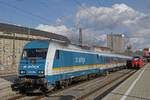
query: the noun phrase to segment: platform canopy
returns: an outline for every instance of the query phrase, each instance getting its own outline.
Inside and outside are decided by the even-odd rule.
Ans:
[[[23,34],[37,36],[39,36],[47,38],[56,40],[61,41],[66,43],[70,43],[70,41],[67,37],[60,35],[50,32],[43,31],[31,28],[25,27],[14,25],[4,23],[0,23],[0,30],[1,32],[5,32],[9,34],[9,33],[12,34],[10,33]]]

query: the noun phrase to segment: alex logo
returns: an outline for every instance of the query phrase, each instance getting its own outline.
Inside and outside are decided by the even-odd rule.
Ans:
[[[75,63],[80,63],[84,64],[85,62],[85,58],[83,57],[75,57],[74,60]]]
[[[25,69],[27,68],[28,69],[32,68],[30,69],[39,69],[40,67],[41,66],[30,65],[28,66],[23,66],[24,70]]]

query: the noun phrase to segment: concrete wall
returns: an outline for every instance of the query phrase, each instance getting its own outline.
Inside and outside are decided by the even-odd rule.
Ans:
[[[39,38],[41,37],[37,37],[29,35],[28,36],[26,35],[15,34],[15,37],[20,37],[25,39],[16,39],[11,38],[9,39],[1,36],[13,36],[13,34],[5,34],[2,32],[0,32],[0,36],[1,34],[0,39],[0,74],[16,73],[17,71],[18,66],[19,62],[23,49],[24,45],[31,40],[28,40],[28,38],[37,39],[35,38]]]
[[[17,68],[22,52],[23,46],[29,41],[22,40],[18,40],[8,39],[0,38],[0,71],[2,71],[6,73],[16,72]],[[13,46],[14,44],[14,48]]]
[[[0,32],[0,76],[1,74],[16,73],[17,71],[17,70],[19,62],[23,49],[24,45],[28,42],[35,39],[47,39],[39,36],[26,35],[24,34],[7,33]]]

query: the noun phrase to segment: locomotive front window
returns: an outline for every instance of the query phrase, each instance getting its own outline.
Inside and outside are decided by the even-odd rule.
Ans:
[[[47,49],[24,49],[23,54],[23,56],[21,57],[26,58],[39,58],[46,59]]]

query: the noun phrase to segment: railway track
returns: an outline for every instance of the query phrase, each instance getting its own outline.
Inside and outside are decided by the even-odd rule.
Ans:
[[[64,88],[66,89],[61,89],[49,92],[47,95],[41,95],[43,94],[37,95],[30,95],[30,96],[18,94],[14,95],[8,97],[7,100],[43,100],[47,99],[60,100],[61,97],[61,99],[78,100],[86,100],[97,99],[97,100],[101,99],[106,95],[112,90],[120,84],[125,80],[135,73],[137,71],[129,70],[123,70],[115,72],[114,72],[106,76],[99,77],[88,81],[79,82],[79,83],[71,85],[71,86]]]
[[[95,99],[96,100],[100,100],[109,93],[120,84],[123,82],[135,73],[135,71],[131,71],[131,72],[126,73],[126,75],[123,74],[113,79],[108,81],[99,87],[81,96],[75,99],[80,100],[90,100]]]
[[[97,78],[89,81],[85,81],[78,84],[72,85],[64,89],[59,90],[48,93],[47,96],[41,95],[42,96],[31,97],[30,100],[43,100],[47,99],[60,100],[60,98],[67,99],[69,98],[69,100],[85,100],[83,99],[87,100],[96,99],[98,100],[102,98],[106,95],[112,90],[136,72],[135,70],[121,70],[123,71],[118,71],[114,73],[109,74],[108,76],[100,77]],[[30,98],[23,98],[25,99],[21,99],[23,100],[27,100]]]

